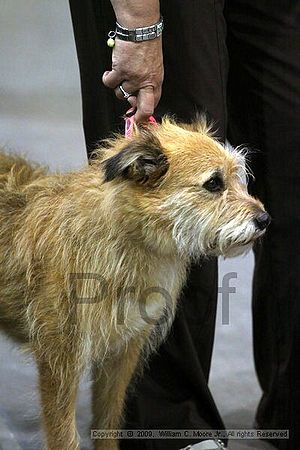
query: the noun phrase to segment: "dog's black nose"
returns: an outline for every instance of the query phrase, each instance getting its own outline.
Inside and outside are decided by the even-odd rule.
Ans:
[[[255,227],[262,231],[266,229],[270,223],[271,222],[271,218],[269,214],[268,213],[264,211],[265,212],[260,212],[254,219]]]

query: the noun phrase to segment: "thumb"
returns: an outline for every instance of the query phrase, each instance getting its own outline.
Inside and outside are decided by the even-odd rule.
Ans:
[[[122,79],[120,75],[117,71],[113,70],[111,71],[107,71],[103,73],[102,80],[104,85],[109,88],[114,89],[121,84],[122,80]]]

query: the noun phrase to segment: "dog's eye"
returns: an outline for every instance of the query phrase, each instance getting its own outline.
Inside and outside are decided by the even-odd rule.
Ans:
[[[221,192],[224,188],[224,184],[223,179],[219,176],[214,176],[211,178],[203,184],[203,186],[207,191],[212,192]]]

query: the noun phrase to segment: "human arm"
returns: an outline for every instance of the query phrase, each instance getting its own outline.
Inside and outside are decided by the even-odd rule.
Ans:
[[[145,121],[153,114],[154,110],[158,103],[161,95],[161,88],[163,80],[163,65],[162,40],[161,36],[152,40],[137,42],[123,41],[116,38],[112,56],[112,70],[108,71],[103,74],[103,83],[108,87],[114,89],[118,98],[122,99],[123,95],[118,87],[121,83],[124,90],[136,94],[128,99],[131,105],[137,107],[136,117],[136,121],[140,122]],[[143,27],[153,25],[159,21],[160,15],[159,0],[111,0],[118,23],[124,27],[129,28]]]

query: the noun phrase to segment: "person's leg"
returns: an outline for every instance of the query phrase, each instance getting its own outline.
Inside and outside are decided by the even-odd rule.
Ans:
[[[164,46],[165,78],[162,98],[155,114],[162,115],[168,113],[175,115],[183,121],[189,121],[194,118],[197,112],[205,111],[214,121],[220,139],[224,141],[226,124],[226,100],[225,95],[227,71],[227,55],[225,39],[225,22],[223,16],[223,8],[224,0],[203,0],[199,2],[187,0],[183,3],[179,0],[166,0],[161,3],[161,10],[164,15],[165,27],[163,38]],[[113,91],[104,87],[101,80],[103,71],[111,67],[111,50],[106,44],[108,31],[113,30],[115,26],[115,17],[109,0],[69,0],[79,63],[81,81],[84,128],[88,154],[92,151],[99,140],[106,137],[113,131],[123,126],[122,117],[129,105],[116,99]]]
[[[122,124],[121,116],[125,113],[128,108],[128,103],[122,102],[116,99],[113,91],[105,88],[102,82],[102,75],[104,71],[111,69],[111,48],[107,47],[108,32],[115,29],[115,16],[109,0],[70,0],[70,6],[79,65],[81,84],[83,119],[83,123],[88,155],[95,149],[99,140],[106,138],[113,132],[121,128]]]
[[[262,199],[273,220],[262,245],[257,246],[255,253],[255,265],[253,301],[254,327],[254,345],[256,368],[263,394],[257,413],[257,427],[273,429],[290,429],[290,441],[276,441],[277,448],[294,450],[299,447],[300,429],[300,242],[299,234],[300,220],[300,129],[299,125],[300,109],[300,3],[294,1],[278,0],[274,2],[263,0],[229,0],[227,9],[228,29],[228,45],[230,60],[230,70],[228,87],[230,138],[235,145],[245,143],[256,149],[251,158],[256,181],[252,187],[254,192]]]
[[[135,384],[134,393],[128,398],[125,428],[166,429],[191,429],[224,428],[208,387],[208,379],[213,345],[217,294],[217,262],[213,260],[192,267],[189,280],[182,296],[175,321],[169,336],[156,355],[151,358],[142,378]],[[164,39],[165,77],[163,96],[156,114],[161,116],[166,113],[176,114],[181,120],[190,121],[198,111],[206,110],[215,121],[220,138],[224,139],[226,125],[225,106],[226,64],[225,31],[223,16],[223,0],[204,0],[197,2],[190,0],[162,0],[161,5],[165,23]],[[96,141],[114,131],[128,105],[115,100],[114,94],[102,86],[101,75],[110,65],[111,50],[106,47],[107,32],[114,27],[114,17],[108,0],[70,0],[81,74],[85,133],[88,149],[92,149]],[[121,444],[122,450],[149,449],[178,450],[191,441],[165,439],[160,441],[145,440],[141,441],[124,440]]]

